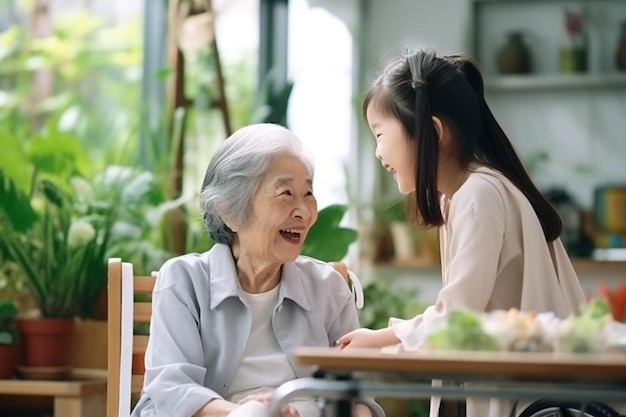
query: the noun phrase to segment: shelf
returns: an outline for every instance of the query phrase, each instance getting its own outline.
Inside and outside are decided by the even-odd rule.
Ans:
[[[625,280],[626,278],[626,261],[598,261],[590,259],[573,259],[573,265],[576,271],[588,271],[601,270],[607,272],[622,272],[624,275]]]
[[[626,261],[597,261],[590,259],[577,258],[572,261],[574,267],[577,272],[586,271],[622,272],[624,273],[624,278],[626,278]],[[404,269],[435,270],[440,270],[440,265],[437,263],[427,262],[421,259],[416,258],[416,259],[405,258],[403,259],[391,260],[390,262],[376,265],[376,266],[381,267]]]
[[[561,74],[551,75],[514,75],[490,77],[485,77],[485,92],[534,91],[550,91],[568,89],[572,90],[626,88],[626,73],[607,73],[605,74],[571,74],[565,75]]]
[[[622,23],[626,18],[626,1],[620,0],[472,0],[470,4],[471,22],[471,52],[481,65],[482,70],[486,77],[495,76],[494,91],[513,91],[527,89],[546,89],[550,91],[557,89],[600,88],[625,87],[626,83],[620,75],[615,61]],[[588,73],[569,76],[560,73],[561,64],[560,59],[561,50],[569,42],[564,14],[566,10],[583,16],[583,33],[587,47],[585,61]],[[499,78],[498,56],[511,34],[516,32],[521,34],[524,45],[528,48],[533,75],[527,77]]]

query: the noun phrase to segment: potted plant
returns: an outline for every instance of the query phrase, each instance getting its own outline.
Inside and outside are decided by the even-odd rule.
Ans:
[[[29,333],[32,326],[41,327],[46,334],[42,340],[31,342],[24,333],[25,366],[64,367],[70,347],[64,343],[59,348],[61,353],[57,354],[50,348],[43,349],[46,355],[40,359],[32,357],[35,348],[41,347],[43,340],[50,340],[49,333],[55,324],[61,326],[61,342],[70,342],[76,318],[89,318],[106,286],[106,259],[113,254],[127,254],[128,258],[145,255],[157,258],[156,263],[172,255],[155,249],[143,239],[142,230],[152,227],[173,204],[166,207],[145,205],[140,201],[149,199],[151,176],[135,175],[130,169],[110,167],[96,180],[97,188],[85,181],[74,177],[70,182],[71,186],[66,189],[46,179],[37,182],[37,188],[30,198],[21,193],[0,173],[0,184],[5,184],[4,188],[0,187],[0,201],[10,201],[23,207],[22,213],[29,213],[27,222],[11,218],[7,207],[0,203],[1,234],[0,245],[11,259],[23,270],[27,284],[38,308],[30,317],[19,317],[18,322],[20,331]],[[143,206],[153,207],[146,213],[138,208]],[[143,224],[132,219],[144,215]],[[96,188],[107,189],[98,196]]]
[[[3,203],[1,245],[7,256],[21,268],[38,310],[29,317],[20,317],[17,322],[24,339],[24,366],[29,367],[65,367],[75,318],[86,315],[87,302],[93,304],[98,293],[99,280],[95,277],[105,276],[104,258],[111,228],[106,226],[108,220],[106,214],[82,213],[74,195],[48,180],[36,181],[33,194],[29,197],[21,193],[7,177],[0,171],[2,201],[10,201],[21,209],[19,213],[11,213]],[[58,339],[51,336],[52,332],[58,333]],[[26,212],[25,216],[15,216]]]
[[[45,358],[36,359],[31,356],[32,350],[42,346],[41,341],[32,342],[23,334],[24,366],[65,368],[76,317],[89,318],[106,288],[106,260],[110,255],[124,256],[140,264],[139,259],[158,264],[172,255],[153,247],[148,233],[154,230],[160,231],[158,226],[163,215],[183,201],[167,201],[158,192],[158,185],[151,174],[126,167],[110,166],[100,173],[90,176],[84,166],[88,161],[77,139],[52,131],[47,135],[30,139],[25,145],[7,136],[0,137],[0,146],[12,152],[0,154],[0,250],[2,258],[18,265],[37,308],[29,314],[20,311],[18,326],[21,332],[28,332],[29,327],[43,323],[42,328],[48,334],[56,323],[62,327],[60,353],[56,354],[53,349],[43,348]]]
[[[0,299],[0,379],[8,379],[13,376],[17,368],[19,355],[18,340],[18,334],[16,326],[17,307],[15,302],[11,299]]]

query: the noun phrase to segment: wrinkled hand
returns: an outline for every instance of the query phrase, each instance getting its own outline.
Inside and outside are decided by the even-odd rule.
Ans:
[[[247,396],[241,399],[238,403],[240,405],[244,404],[247,402],[254,401],[259,402],[267,406],[268,406],[272,398],[273,392],[264,392],[260,393],[254,393]],[[281,407],[280,413],[280,417],[300,417],[299,413],[292,405],[286,404]]]

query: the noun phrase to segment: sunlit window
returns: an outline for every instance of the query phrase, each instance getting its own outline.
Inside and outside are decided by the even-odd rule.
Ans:
[[[316,162],[315,191],[320,209],[330,204],[347,202],[347,188],[346,166],[350,149],[352,92],[352,68],[353,46],[352,37],[344,22],[323,8],[310,6],[308,0],[291,0],[289,4],[289,79],[295,83],[289,104],[288,117],[289,127],[304,141],[307,148],[313,152]]]

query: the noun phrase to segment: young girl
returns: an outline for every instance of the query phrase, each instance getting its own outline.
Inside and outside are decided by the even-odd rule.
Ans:
[[[552,311],[561,318],[576,312],[585,299],[574,269],[559,237],[562,225],[559,215],[533,184],[509,140],[495,119],[484,98],[482,77],[475,63],[462,55],[440,56],[431,51],[420,50],[394,61],[376,78],[363,103],[363,112],[377,143],[375,155],[397,183],[399,189],[415,206],[412,221],[427,227],[439,227],[441,256],[442,288],[435,303],[418,316],[406,320],[391,318],[389,327],[377,330],[357,329],[338,339],[339,347],[380,347],[400,343],[405,350],[420,349],[425,339],[425,329],[452,309],[469,309],[480,311],[516,308],[523,311]],[[512,409],[501,401],[468,400],[467,415],[501,417]],[[431,404],[431,416],[437,416],[439,405],[436,399]]]

